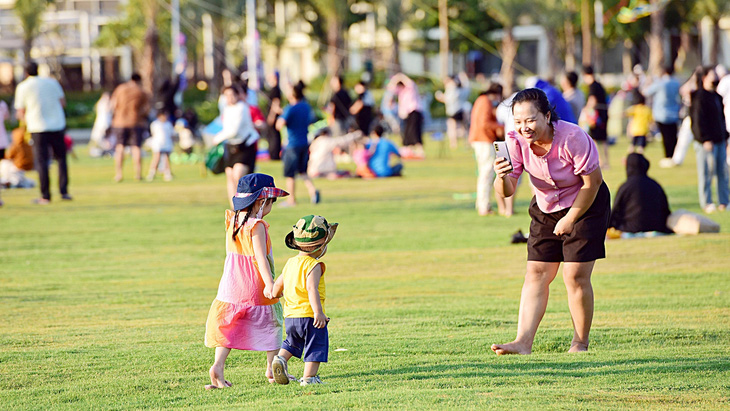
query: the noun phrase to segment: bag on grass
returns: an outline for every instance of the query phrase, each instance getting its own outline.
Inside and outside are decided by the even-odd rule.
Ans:
[[[668,227],[678,234],[686,234],[695,235],[701,233],[718,233],[720,230],[720,225],[714,221],[704,216],[685,210],[678,210],[671,213],[667,220],[667,227]]]
[[[227,143],[223,142],[212,148],[207,152],[205,159],[205,164],[208,169],[214,174],[219,174],[225,172],[225,166],[224,157],[226,144]]]

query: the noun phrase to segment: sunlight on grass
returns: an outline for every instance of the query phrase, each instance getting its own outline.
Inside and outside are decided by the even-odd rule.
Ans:
[[[327,310],[330,322],[330,360],[319,373],[328,384],[322,387],[270,386],[264,378],[265,362],[263,353],[233,352],[227,364],[227,378],[236,384],[230,390],[203,391],[214,352],[203,346],[204,323],[220,277],[224,259],[223,214],[227,204],[223,177],[202,174],[199,165],[175,165],[173,183],[112,182],[112,165],[108,159],[90,159],[78,146],[79,160],[70,164],[72,202],[56,202],[47,207],[31,206],[36,190],[4,190],[0,242],[0,300],[0,403],[4,409],[272,408],[571,408],[682,408],[727,409],[730,405],[730,212],[710,216],[723,226],[720,234],[607,242],[608,258],[597,263],[593,278],[597,304],[589,354],[566,355],[573,330],[561,276],[551,286],[551,299],[530,357],[495,357],[489,349],[491,343],[513,340],[526,257],[525,245],[509,245],[510,234],[529,227],[527,186],[520,188],[515,217],[478,217],[470,200],[454,200],[475,190],[475,167],[470,150],[460,149],[438,159],[436,144],[430,144],[428,160],[406,163],[405,177],[378,181],[346,180],[316,182],[323,194],[322,205],[309,206],[304,188],[299,186],[300,207],[274,210],[269,217],[277,269],[293,254],[282,239],[301,215],[318,213],[341,225],[327,255]],[[648,172],[666,188],[672,208],[698,212],[693,155],[685,165],[671,170],[654,167]],[[625,177],[619,160],[625,146],[612,148],[613,167],[605,172],[606,181],[614,194]],[[283,183],[280,163],[262,163],[259,168]],[[661,150],[656,143],[648,148],[648,158],[657,165]],[[304,366],[294,359],[290,370],[300,375]]]

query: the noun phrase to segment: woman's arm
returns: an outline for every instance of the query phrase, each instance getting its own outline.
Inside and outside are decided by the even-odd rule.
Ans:
[[[573,204],[567,214],[563,218],[559,220],[555,227],[554,232],[557,235],[570,234],[576,221],[588,210],[595,200],[597,193],[603,181],[602,174],[600,168],[595,168],[597,169],[587,175],[581,175],[583,185],[578,194]]]
[[[259,269],[259,272],[265,285],[264,294],[265,298],[273,298],[272,293],[274,284],[273,277],[268,261],[266,249],[266,230],[263,224],[258,224],[257,222],[252,231],[252,240],[254,252],[254,256]]]
[[[320,294],[318,289],[322,274],[321,262],[315,266],[310,272],[307,277],[306,283],[306,287],[308,294],[309,301],[314,313],[314,324],[315,328],[324,328],[327,323],[327,318],[324,314],[320,298]]]
[[[271,126],[275,126],[275,120],[277,115],[280,114],[281,104],[280,105],[281,102],[279,98],[274,98],[271,103],[270,111],[269,111],[267,119],[267,123]]]
[[[507,198],[514,194],[516,187],[517,179],[509,175],[513,170],[512,165],[504,157],[500,157],[495,160],[494,166],[494,170],[497,176],[494,182],[494,187],[496,192],[503,197]]]

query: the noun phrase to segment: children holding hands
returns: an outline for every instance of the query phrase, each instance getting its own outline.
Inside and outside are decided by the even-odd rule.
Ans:
[[[220,281],[217,295],[211,306],[206,323],[205,345],[215,349],[215,362],[209,371],[211,383],[205,389],[225,388],[233,385],[224,378],[224,362],[232,349],[259,351],[267,351],[267,365],[266,376],[272,384],[274,379],[271,367],[272,361],[281,346],[283,316],[278,298],[271,298],[274,281],[274,267],[271,241],[268,232],[269,225],[262,219],[271,211],[273,203],[280,197],[286,197],[288,193],[275,187],[273,177],[257,173],[244,176],[239,180],[236,193],[232,200],[235,210],[226,210],[226,258],[223,275]]]
[[[270,383],[287,384],[298,379],[287,373],[287,361],[293,356],[304,357],[305,367],[301,385],[322,384],[317,374],[320,362],[327,362],[328,348],[327,318],[324,311],[325,291],[324,275],[326,266],[318,260],[326,253],[328,244],[337,230],[337,224],[329,224],[323,217],[310,215],[300,219],[286,238],[287,247],[300,251],[298,255],[288,260],[281,276],[274,282],[274,268],[272,246],[268,231],[269,225],[263,219],[271,210],[276,199],[290,194],[276,187],[271,176],[256,173],[241,177],[233,201],[234,210],[226,210],[226,261],[216,297],[210,308],[206,324],[205,345],[215,349],[215,361],[209,371],[210,384],[205,386],[207,390],[233,386],[224,376],[224,366],[231,349],[267,351],[267,367],[265,375]],[[282,345],[282,324],[286,324],[287,338]],[[278,298],[283,295],[285,303],[284,312]]]

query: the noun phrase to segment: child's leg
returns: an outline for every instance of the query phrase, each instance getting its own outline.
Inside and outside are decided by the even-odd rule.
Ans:
[[[303,374],[303,378],[306,378],[313,377],[317,375],[320,364],[320,362],[305,362],[304,372]]]
[[[231,350],[230,348],[222,347],[216,347],[215,352],[215,361],[209,372],[211,381],[211,385],[206,385],[206,389],[219,388],[223,388],[233,386],[230,382],[224,379],[224,369],[225,361]]]
[[[149,170],[147,179],[152,180],[156,174],[157,169],[159,164],[161,154],[157,151],[154,151],[152,157]]]
[[[267,363],[266,376],[270,381],[270,383],[274,376],[272,369],[272,363],[274,359],[278,352],[277,350],[269,350],[271,351],[267,351]]]
[[[163,173],[165,180],[168,181],[172,179],[170,157],[170,153],[161,153],[161,160],[160,158]]]

